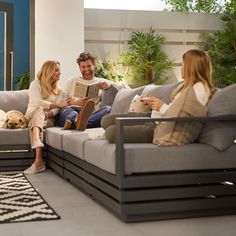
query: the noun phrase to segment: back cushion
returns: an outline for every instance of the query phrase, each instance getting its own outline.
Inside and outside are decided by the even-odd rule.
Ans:
[[[111,111],[112,114],[123,113],[127,113],[129,109],[130,105],[131,102],[135,95],[144,95],[155,96],[158,98],[162,99],[165,103],[169,103],[170,101],[170,96],[172,92],[181,82],[177,82],[175,83],[164,85],[158,85],[152,84],[132,89],[121,89],[117,94],[114,100]]]
[[[169,102],[170,104],[170,97],[173,90],[179,86],[182,82],[178,82],[174,83],[165,85],[153,85],[153,84],[145,86],[145,87],[142,92],[141,95],[145,95],[154,96],[160,99],[164,102],[168,104]]]
[[[207,144],[212,146],[221,151],[225,150],[233,144],[236,137],[236,121],[215,121],[213,122],[208,122],[206,123],[202,132],[199,138],[199,142]],[[208,105],[208,116],[232,115],[236,115],[236,84],[220,89],[216,92],[211,100]]]
[[[126,88],[119,90],[120,91],[116,94],[112,107],[111,112],[112,114],[123,113],[127,113],[130,106],[130,104],[135,95],[140,95],[144,88],[144,86],[133,89],[126,89]]]
[[[28,90],[18,90],[16,91],[0,91],[0,109],[6,112],[10,110],[17,110],[25,114],[28,105],[29,99],[28,94]]]

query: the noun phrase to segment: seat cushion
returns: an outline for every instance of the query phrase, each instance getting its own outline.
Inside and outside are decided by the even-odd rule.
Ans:
[[[99,133],[99,131],[103,128],[90,128],[92,129],[87,129],[84,131],[75,131],[71,133],[67,133],[63,135],[62,142],[62,150],[68,153],[81,159],[84,159],[84,146],[86,141],[90,140],[90,134],[92,137],[94,133]]]
[[[207,122],[205,125],[199,138],[199,142],[204,143],[210,145],[219,150],[223,151],[231,146],[236,138],[236,121],[216,121],[212,122]],[[236,84],[220,89],[216,92],[211,100],[208,105],[208,116],[232,115],[236,115]]]
[[[8,129],[0,128],[0,134],[1,132],[0,139],[0,145],[21,145],[30,144],[29,132],[28,128],[18,129]]]
[[[62,151],[63,149],[63,136],[67,134],[71,134],[76,133],[79,131],[71,130],[65,130],[61,127],[51,127],[46,129],[46,143],[50,146],[54,148]]]
[[[223,157],[221,152],[208,145],[196,143],[181,146],[161,147],[154,144],[143,143],[133,144],[134,143],[125,144],[125,174],[152,172],[184,171],[193,170],[199,170],[236,168],[236,158],[234,158],[236,149],[236,144],[232,146],[224,152]],[[116,174],[116,148],[115,144],[111,144],[106,140],[89,140],[84,143],[84,160],[95,166],[113,174]]]

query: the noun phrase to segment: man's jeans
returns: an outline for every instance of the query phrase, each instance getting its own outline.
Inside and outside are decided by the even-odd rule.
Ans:
[[[68,106],[68,107],[63,108],[60,110],[59,117],[59,126],[63,127],[64,125],[65,120],[70,120],[75,126],[76,119],[81,109],[80,107],[72,106],[73,107]],[[101,125],[101,120],[103,116],[111,112],[111,108],[110,106],[106,106],[92,113],[88,120],[87,128],[93,128],[100,127]]]

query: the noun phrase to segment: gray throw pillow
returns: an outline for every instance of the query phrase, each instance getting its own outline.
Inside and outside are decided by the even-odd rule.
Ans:
[[[115,97],[112,107],[111,112],[112,114],[123,113],[127,113],[130,106],[130,104],[135,95],[140,95],[144,88],[144,86],[140,87],[132,89],[126,89],[126,88],[119,90]]]
[[[153,84],[145,86],[145,87],[142,92],[141,95],[145,95],[154,96],[160,99],[164,102],[168,104],[169,102],[170,104],[170,97],[173,90],[179,86],[182,82],[177,82],[175,83],[163,85],[155,85]]]
[[[204,127],[202,132],[199,138],[199,142],[207,144],[212,146],[221,151],[225,150],[233,144],[236,137],[236,121],[215,121],[213,122],[207,122]],[[236,96],[235,98],[236,90],[236,84],[220,89],[216,92],[211,100],[208,105],[208,116],[231,115],[236,115]]]
[[[118,89],[115,85],[111,84],[109,88],[103,91],[101,103],[101,107],[109,106],[113,106],[112,105],[114,101],[114,99],[118,91]]]

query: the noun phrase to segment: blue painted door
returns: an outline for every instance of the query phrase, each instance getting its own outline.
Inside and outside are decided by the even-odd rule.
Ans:
[[[13,10],[13,5],[12,3],[8,3],[2,2],[0,0],[0,90],[11,90],[13,87],[13,71],[14,73],[13,67],[14,69],[13,60],[13,45],[14,35]]]
[[[0,12],[0,90],[4,90],[4,86],[5,72],[4,58],[5,56],[5,24],[5,13],[1,11]]]

